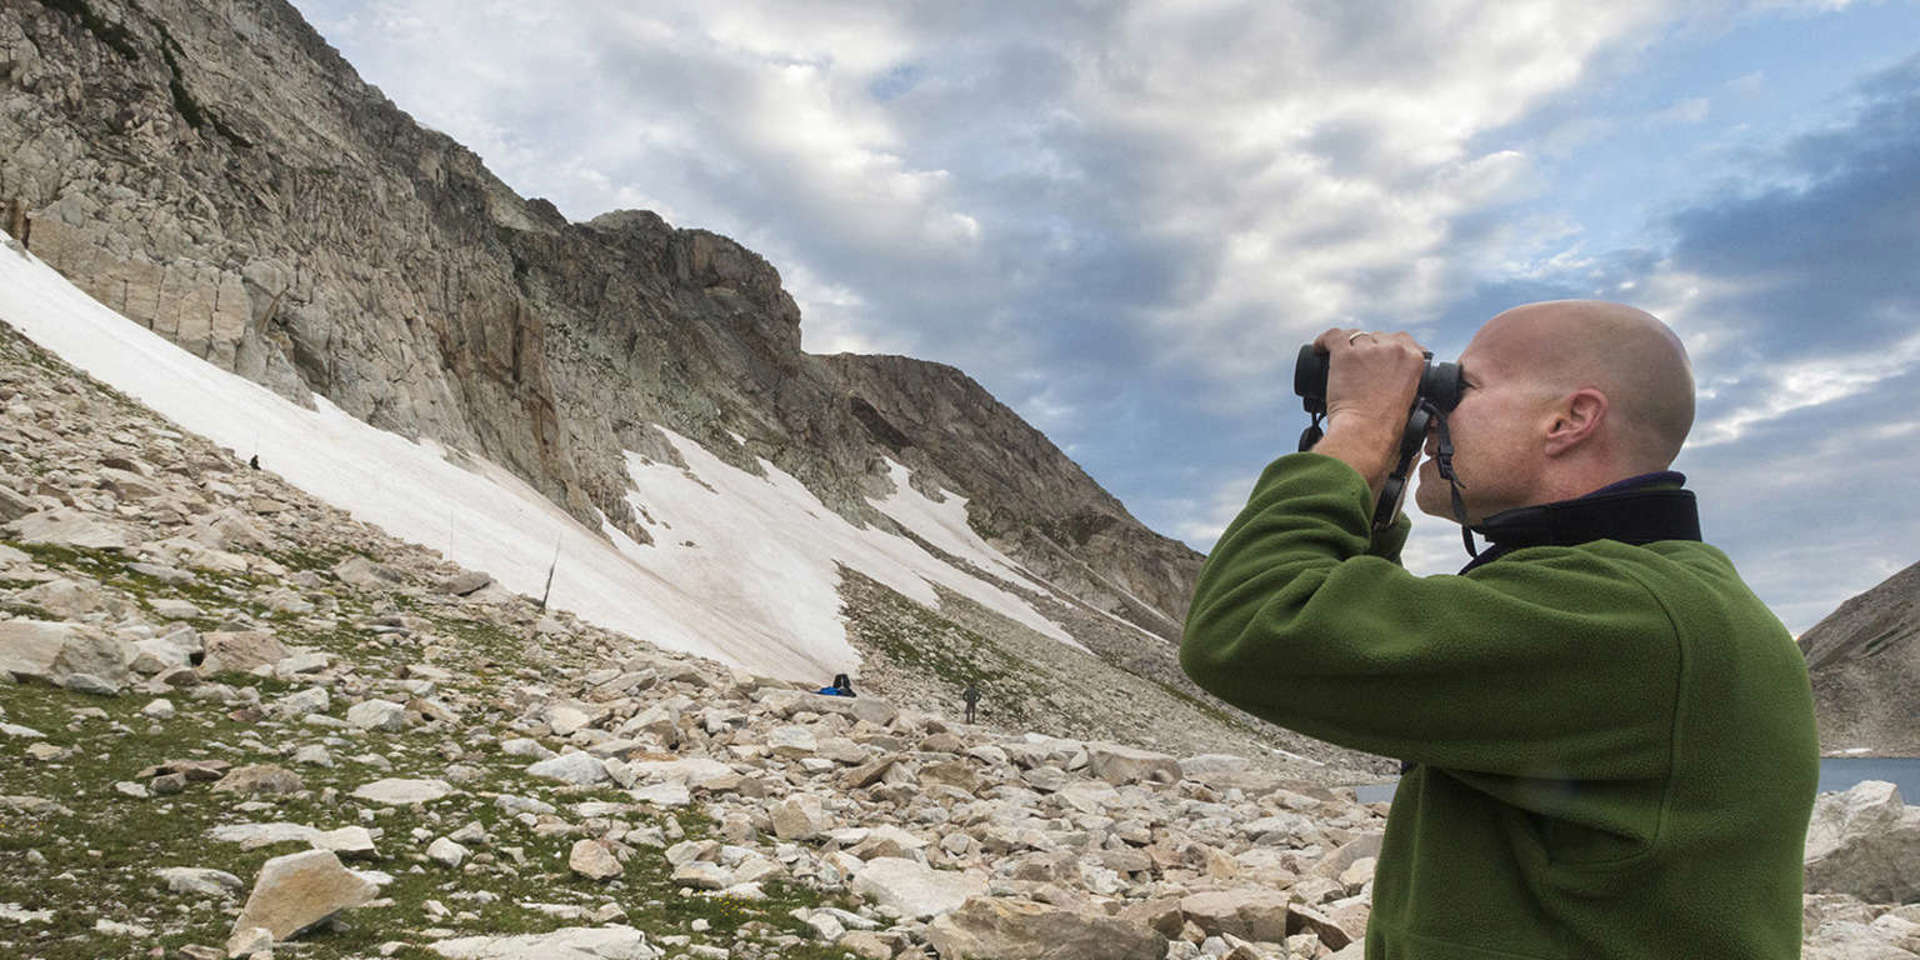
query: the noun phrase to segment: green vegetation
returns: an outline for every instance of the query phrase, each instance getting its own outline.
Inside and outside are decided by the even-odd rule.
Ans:
[[[278,725],[233,719],[224,707],[175,698],[180,713],[162,724],[138,714],[146,697],[94,698],[40,687],[0,686],[6,720],[47,733],[47,741],[0,739],[1,794],[52,799],[66,809],[35,814],[0,801],[0,902],[55,911],[51,924],[27,923],[0,931],[3,953],[62,960],[98,957],[111,939],[93,929],[98,920],[147,926],[157,934],[122,944],[129,955],[159,944],[170,952],[188,943],[224,945],[232,920],[216,906],[168,891],[152,871],[171,866],[209,867],[231,872],[250,885],[265,860],[304,848],[289,842],[249,851],[207,839],[208,830],[223,823],[287,821],[328,829],[359,823],[379,830],[380,861],[356,865],[392,875],[380,894],[392,904],[348,911],[324,929],[300,938],[299,956],[320,960],[373,955],[379,945],[429,926],[453,930],[455,935],[537,933],[592,921],[561,918],[528,904],[561,904],[591,910],[611,901],[627,912],[624,921],[655,936],[682,934],[722,946],[742,934],[758,938],[788,933],[811,940],[811,932],[788,912],[827,903],[818,892],[786,881],[769,883],[762,902],[715,896],[681,897],[662,851],[637,846],[620,879],[603,884],[571,874],[566,861],[579,829],[531,829],[491,801],[496,791],[542,797],[561,808],[585,801],[631,802],[623,792],[609,788],[582,789],[526,781],[524,761],[488,749],[461,751],[434,729],[397,734],[339,733],[332,767],[299,766],[306,788],[296,795],[243,798],[192,782],[183,794],[137,799],[117,793],[114,783],[135,780],[144,767],[173,759],[222,759],[234,764],[283,763],[291,746]],[[478,772],[457,794],[419,807],[371,808],[369,822],[343,797],[362,784],[384,777],[444,777],[451,754]],[[477,823],[490,837],[459,870],[428,861],[416,832],[440,837]],[[697,841],[713,837],[714,824],[700,813],[636,810],[620,816],[631,828],[654,826]],[[841,960],[847,953],[815,943],[781,949],[780,956],[797,960]],[[253,685],[267,702],[299,686],[231,674],[220,680]],[[37,760],[26,751],[35,742],[66,748],[63,756]],[[438,900],[452,915],[430,921],[427,900]],[[387,758],[391,771],[362,759],[370,755]],[[695,920],[706,920],[708,931],[694,933]],[[411,948],[399,956],[429,956]]]

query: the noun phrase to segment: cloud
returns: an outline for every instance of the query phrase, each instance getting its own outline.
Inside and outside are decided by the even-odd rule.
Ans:
[[[1839,3],[1476,1],[1412,5],[1363,0],[1228,5],[1149,0],[1104,4],[929,4],[578,0],[565,6],[466,0],[297,0],[322,33],[405,108],[476,149],[507,182],[579,219],[631,205],[730,235],[769,257],[801,304],[807,349],[899,352],[959,365],[1050,435],[1151,523],[1205,547],[1244,497],[1253,470],[1292,445],[1303,420],[1288,388],[1295,345],[1336,323],[1411,330],[1442,354],[1456,354],[1484,318],[1518,302],[1569,296],[1627,298],[1665,316],[1686,339],[1702,376],[1700,479],[1751,480],[1737,466],[1768,457],[1781,436],[1873,438],[1829,418],[1883,400],[1910,375],[1901,344],[1914,327],[1920,70],[1911,61],[1860,86],[1844,120],[1781,145],[1734,126],[1757,92],[1798,75],[1746,47],[1691,87],[1606,99],[1686,34],[1689,55],[1741,23],[1811,20]],[[1596,210],[1557,205],[1630,146],[1655,137],[1725,137],[1681,158],[1641,157],[1619,190],[1654,180],[1673,209],[1649,223],[1596,231]],[[1415,552],[1447,570],[1461,559],[1446,525],[1417,530]],[[1759,550],[1768,530],[1741,526],[1739,546]],[[1599,191],[1600,203],[1633,208],[1641,199]]]
[[[1827,128],[1790,139],[1755,157],[1752,174],[1710,191],[1665,219],[1666,247],[1555,259],[1484,283],[1453,301],[1442,326],[1466,330],[1491,311],[1530,300],[1602,296],[1634,301],[1666,319],[1687,342],[1701,391],[1694,433],[1678,464],[1702,493],[1705,533],[1733,556],[1754,588],[1795,631],[1805,629],[1848,597],[1914,561],[1920,515],[1901,494],[1920,472],[1912,414],[1920,405],[1920,253],[1920,56],[1865,78],[1854,87],[1851,110]],[[1436,547],[1444,532],[1420,530]],[[1767,186],[1742,190],[1742,180]]]

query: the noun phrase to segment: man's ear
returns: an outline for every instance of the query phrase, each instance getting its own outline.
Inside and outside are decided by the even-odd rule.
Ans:
[[[1564,455],[1581,446],[1594,436],[1605,420],[1609,409],[1609,400],[1599,389],[1588,387],[1576,391],[1565,398],[1551,421],[1545,439],[1544,452],[1550,457]]]

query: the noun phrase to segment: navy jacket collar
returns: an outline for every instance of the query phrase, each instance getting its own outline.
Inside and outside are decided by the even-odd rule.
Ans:
[[[1626,479],[1574,499],[1502,511],[1472,528],[1491,544],[1461,570],[1463,574],[1516,549],[1533,546],[1572,546],[1605,538],[1635,545],[1667,540],[1701,540],[1695,495],[1682,487],[1686,477],[1674,471],[1662,471]]]

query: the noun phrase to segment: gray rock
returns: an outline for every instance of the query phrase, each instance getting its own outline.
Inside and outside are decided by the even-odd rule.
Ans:
[[[133,652],[130,645],[84,624],[28,620],[0,621],[0,670],[20,679],[63,685],[75,674],[84,674],[116,687],[129,678]]]
[[[687,784],[676,782],[670,782],[641,787],[630,790],[629,794],[635,801],[662,807],[683,807],[691,804],[691,794]]]
[[[269,859],[262,867],[251,893],[233,927],[236,937],[254,928],[266,928],[276,941],[285,940],[339,912],[368,902],[378,894],[376,885],[347,870],[332,852],[313,850]]]
[[[524,757],[539,760],[549,759],[557,755],[554,751],[546,747],[534,739],[521,737],[503,740],[500,745],[502,752],[510,756]]]
[[[1195,894],[1182,899],[1178,907],[1186,919],[1208,935],[1229,935],[1249,940],[1275,942],[1283,941],[1288,932],[1290,898],[1285,893],[1265,890],[1229,890]]]
[[[442,780],[432,779],[385,778],[356,788],[351,795],[355,798],[388,805],[405,805],[430,802],[444,797],[454,792],[454,787]]]
[[[458,868],[471,853],[465,846],[446,837],[441,837],[432,842],[425,852],[428,858],[448,868]]]
[[[305,788],[304,782],[298,774],[274,764],[254,764],[233,769],[212,786],[212,791],[218,793],[238,793],[244,795],[281,795],[295,793]]]
[[[121,691],[120,685],[100,677],[85,673],[75,673],[68,675],[62,682],[62,687],[75,692],[99,696],[117,696]]]
[[[340,562],[332,568],[333,575],[344,583],[364,589],[379,590],[391,590],[404,585],[404,578],[394,569],[357,555]]]
[[[1060,907],[1023,900],[983,896],[970,898],[959,908],[934,919],[927,927],[926,938],[943,960],[969,960],[974,957],[996,960],[1160,960],[1167,956],[1167,938],[1145,926],[1099,912],[1082,913]]]
[[[809,840],[831,829],[832,821],[818,798],[803,794],[797,794],[774,806],[771,813],[775,835],[782,840]]]
[[[349,724],[364,729],[392,732],[399,732],[407,728],[407,711],[405,705],[386,700],[372,699],[355,704],[346,711],[346,719]]]
[[[344,858],[355,859],[377,859],[379,855],[373,836],[367,828],[359,826],[348,826],[329,831],[315,830],[304,839],[315,849],[328,850]]]
[[[156,615],[168,620],[190,620],[202,615],[201,609],[190,601],[177,598],[154,598],[148,601]]]
[[[730,886],[732,882],[731,872],[721,865],[707,861],[693,861],[678,865],[671,875],[672,882],[704,890],[719,890]]]
[[[626,925],[610,925],[593,928],[566,928],[546,933],[499,937],[477,936],[443,940],[428,943],[427,949],[450,960],[657,960],[664,954],[649,945],[641,931]]]
[[[284,822],[275,822],[260,824],[248,823],[219,825],[208,830],[208,836],[218,842],[239,844],[242,849],[249,850],[284,842],[307,843],[320,833],[316,828],[300,824]]]
[[[484,588],[494,581],[489,575],[476,571],[465,571],[441,580],[435,586],[436,592],[458,596],[470,595]]]
[[[569,856],[569,867],[573,872],[593,880],[607,880],[620,876],[624,873],[623,867],[606,846],[592,839],[581,839],[572,846]]]
[[[1873,903],[1904,903],[1920,900],[1920,807],[1906,806],[1899,819],[1890,825],[1849,833],[1833,848],[1807,861],[1805,887],[1808,893],[1834,892],[1850,894]]]
[[[1147,781],[1163,783],[1177,783],[1183,776],[1179,760],[1169,755],[1108,743],[1088,744],[1088,770],[1095,776],[1115,785]]]
[[[329,708],[332,701],[328,692],[324,687],[315,686],[289,694],[274,702],[273,707],[274,712],[287,717],[298,718],[314,713],[325,713]]]
[[[851,887],[855,893],[868,898],[883,910],[904,918],[929,918],[958,908],[970,897],[987,894],[987,882],[983,876],[955,871],[940,871],[910,859],[881,857],[867,862],[858,869]]]
[[[124,550],[142,539],[133,528],[123,523],[107,519],[95,514],[64,507],[23,515],[9,525],[17,532],[16,540],[28,544],[115,550]]]
[[[261,666],[270,666],[288,657],[288,651],[272,633],[265,631],[223,631],[204,634],[201,639],[206,654],[200,668],[209,675],[225,672],[246,672]]]
[[[157,868],[153,873],[166,883],[170,892],[184,895],[223,898],[236,897],[245,889],[244,881],[235,875],[215,869],[184,867]]]
[[[1842,845],[1850,835],[1885,831],[1897,824],[1907,808],[1897,786],[1888,781],[1866,780],[1843,792],[1829,793],[1817,796],[1808,827],[1804,859],[1812,860],[1823,856]]]
[[[586,753],[576,752],[556,756],[546,760],[538,761],[526,768],[528,774],[578,785],[590,785],[608,780],[609,776],[602,761]]]

